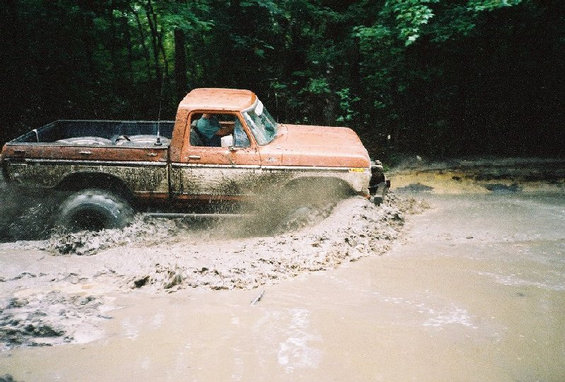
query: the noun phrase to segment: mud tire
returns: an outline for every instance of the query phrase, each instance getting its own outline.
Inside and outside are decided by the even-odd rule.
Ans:
[[[88,189],[74,193],[65,200],[60,209],[57,225],[64,227],[72,231],[89,230],[98,231],[102,229],[123,228],[131,222],[134,214],[133,210],[127,201],[112,192],[96,189]]]

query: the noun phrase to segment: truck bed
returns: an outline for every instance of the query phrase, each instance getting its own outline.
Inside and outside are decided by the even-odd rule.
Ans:
[[[175,121],[121,121],[99,120],[58,120],[31,131],[15,139],[9,143],[34,143],[62,145],[99,146],[110,145],[149,146],[156,144],[167,146],[170,142]]]

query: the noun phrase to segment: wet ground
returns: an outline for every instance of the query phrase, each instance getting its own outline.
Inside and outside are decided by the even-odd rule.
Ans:
[[[53,346],[9,346],[0,352],[0,375],[17,381],[136,380],[237,381],[291,380],[428,381],[458,380],[473,381],[564,381],[565,373],[565,193],[553,180],[529,192],[531,185],[503,179],[485,180],[489,184],[518,184],[522,189],[498,187],[471,193],[465,191],[437,192],[439,183],[417,177],[401,187],[411,191],[427,186],[413,197],[430,207],[412,209],[420,214],[401,213],[398,200],[379,212],[354,199],[336,207],[330,217],[305,230],[269,238],[248,238],[241,248],[230,241],[199,247],[198,236],[165,247],[140,243],[113,245],[90,256],[54,255],[51,244],[23,243],[0,246],[0,285],[4,306],[4,328],[11,327],[5,312],[15,312],[11,320],[23,319],[44,343],[69,335],[69,343]],[[155,267],[156,259],[170,253],[192,253],[212,253],[210,266],[183,263],[182,259]],[[220,253],[228,247],[231,258],[240,254],[241,266],[231,266],[232,273],[217,285],[220,276],[228,272]],[[185,275],[196,270],[210,274],[210,284],[194,287]],[[268,264],[265,278],[252,283],[249,278],[256,264]],[[247,283],[231,288],[213,288],[219,285],[228,285],[239,268]],[[127,262],[116,262],[116,253],[135,257],[131,268],[148,272],[127,272]],[[45,317],[57,317],[69,326],[50,325]],[[75,329],[58,337],[48,331]],[[179,274],[176,285],[165,288]],[[50,309],[33,309],[46,303]],[[169,272],[174,264],[178,272]]]
[[[268,236],[251,235],[245,227],[250,222],[227,220],[195,225],[182,221],[138,217],[132,225],[124,229],[74,233],[54,232],[48,240],[8,242],[0,245],[0,345],[6,349],[22,346],[41,346],[92,341],[102,335],[103,321],[110,318],[106,311],[114,309],[107,296],[113,292],[127,293],[140,288],[154,294],[175,293],[185,289],[201,288],[214,290],[255,289],[306,273],[332,269],[345,262],[352,262],[367,256],[377,256],[386,252],[399,236],[405,220],[405,214],[419,211],[427,206],[411,198],[402,198],[391,195],[385,204],[377,207],[361,197],[344,200],[321,214],[311,212],[297,220],[287,220],[286,231]]]

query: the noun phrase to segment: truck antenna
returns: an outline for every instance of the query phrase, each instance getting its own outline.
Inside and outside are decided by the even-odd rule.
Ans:
[[[158,113],[157,126],[157,136],[155,144],[155,146],[160,146],[162,145],[160,133],[160,126],[161,116],[162,104],[163,96],[164,80],[165,76],[161,73],[161,84],[160,88],[159,105]]]

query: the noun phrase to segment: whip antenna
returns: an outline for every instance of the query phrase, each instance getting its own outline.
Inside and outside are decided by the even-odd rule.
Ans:
[[[164,81],[165,76],[161,73],[161,79],[162,79],[160,88],[159,105],[158,113],[157,126],[157,138],[155,144],[156,146],[160,146],[162,145],[160,133],[160,128],[161,114],[163,97]]]

